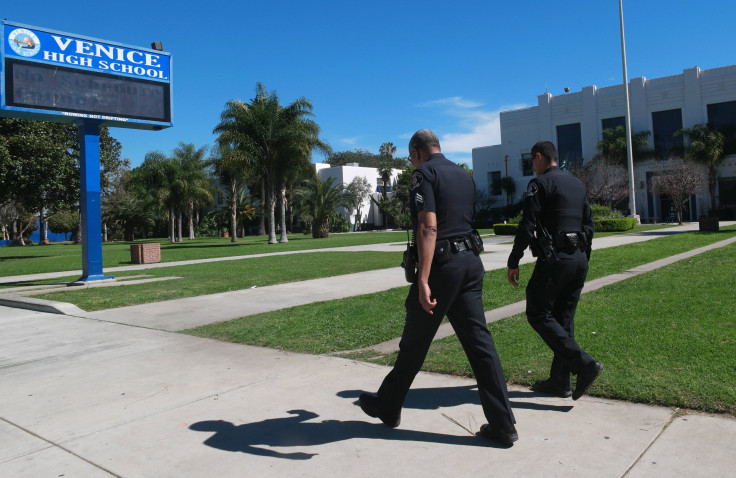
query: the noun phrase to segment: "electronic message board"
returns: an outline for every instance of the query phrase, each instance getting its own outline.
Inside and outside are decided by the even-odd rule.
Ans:
[[[0,53],[0,115],[50,121],[72,121],[89,120],[98,121],[100,125],[146,129],[159,129],[172,126],[171,69],[171,56],[164,52],[128,46],[111,42],[3,21],[2,26],[2,45]]]

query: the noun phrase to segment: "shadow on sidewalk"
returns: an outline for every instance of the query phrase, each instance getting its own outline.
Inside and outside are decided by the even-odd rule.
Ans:
[[[484,439],[469,435],[460,436],[401,429],[392,429],[380,424],[358,421],[324,420],[320,422],[307,422],[319,416],[315,413],[304,410],[289,410],[290,417],[267,419],[262,421],[238,425],[222,420],[200,421],[189,426],[190,430],[215,433],[204,441],[204,445],[226,451],[247,453],[258,456],[297,460],[308,460],[319,453],[300,452],[286,453],[263,447],[304,447],[317,446],[357,438],[439,443],[451,445],[506,448]]]
[[[468,386],[427,388],[414,388],[409,390],[404,403],[404,408],[424,410],[433,410],[467,404],[472,404],[480,406],[480,399],[476,385],[466,385]],[[512,408],[564,412],[569,412],[574,407],[570,405],[562,405],[544,404],[515,400],[513,399],[528,399],[548,396],[529,391],[509,391]],[[340,397],[357,399],[363,390],[347,390],[336,393]]]

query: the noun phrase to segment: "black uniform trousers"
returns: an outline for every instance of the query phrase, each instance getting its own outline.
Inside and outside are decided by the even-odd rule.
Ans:
[[[554,353],[550,374],[552,380],[562,386],[569,386],[571,372],[576,374],[586,366],[594,361],[592,357],[581,349],[574,338],[574,316],[588,270],[588,261],[584,252],[578,250],[573,253],[559,252],[559,262],[550,266],[543,260],[538,261],[526,289],[527,306],[526,311],[529,323]]]
[[[514,425],[515,419],[510,405],[505,379],[492,337],[486,325],[482,300],[484,269],[481,259],[469,250],[455,254],[451,254],[449,262],[441,265],[433,263],[429,278],[429,286],[437,303],[432,315],[425,312],[419,304],[417,283],[412,284],[406,302],[406,320],[399,347],[400,351],[393,369],[385,378],[377,393],[385,409],[390,411],[400,409],[403,405],[405,397],[416,375],[420,370],[435,335],[446,314],[469,360],[478,384],[482,408],[489,423],[509,429]]]

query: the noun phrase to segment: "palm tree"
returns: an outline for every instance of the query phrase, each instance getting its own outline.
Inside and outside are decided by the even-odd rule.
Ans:
[[[619,126],[614,129],[608,128],[603,130],[602,135],[602,140],[596,143],[596,147],[602,156],[614,162],[615,164],[626,165],[627,161],[626,131],[624,126]],[[647,138],[651,133],[648,131],[642,131],[632,136],[633,159],[638,160],[642,160],[653,156],[654,152],[646,148],[648,144]]]
[[[180,172],[176,163],[159,151],[150,151],[146,155],[142,165],[132,171],[133,180],[139,189],[151,195],[164,215],[168,215],[169,223],[169,242],[176,242],[176,231],[175,222],[178,203],[177,192]]]
[[[381,191],[383,200],[388,200],[388,189],[391,185],[391,178],[393,169],[389,163],[383,163],[378,169],[378,173],[384,186],[381,187]]]
[[[173,155],[171,159],[177,163],[180,173],[179,180],[174,184],[179,203],[178,213],[179,234],[178,238],[181,243],[182,227],[182,212],[186,210],[188,220],[189,240],[194,239],[194,216],[195,206],[202,206],[213,201],[212,187],[206,172],[207,163],[204,158],[206,153],[206,147],[196,148],[193,144],[180,142],[177,148],[173,149]]]
[[[256,89],[256,97],[248,104],[238,100],[229,101],[221,116],[221,121],[215,128],[214,132],[220,134],[220,139],[231,144],[244,153],[255,158],[254,166],[261,178],[264,191],[263,195],[269,211],[269,244],[276,243],[275,208],[278,196],[281,203],[282,217],[285,210],[284,196],[289,180],[295,177],[292,173],[309,161],[312,150],[317,148],[329,153],[329,147],[318,138],[319,126],[309,118],[312,114],[312,104],[305,98],[297,99],[286,107],[282,107],[275,92],[268,92],[262,83],[258,83]],[[282,241],[286,242],[285,221],[282,221]]]
[[[344,185],[336,183],[336,179],[331,177],[324,181],[315,176],[306,181],[305,185],[295,189],[295,196],[299,202],[299,206],[302,217],[312,223],[312,238],[327,238],[329,234],[329,216],[336,211],[338,207],[349,207],[351,202],[350,195],[344,192]]]
[[[247,180],[251,158],[239,150],[234,148],[231,144],[223,142],[218,142],[214,153],[208,162],[211,166],[220,183],[228,189],[230,203],[229,207],[230,213],[230,230],[231,242],[237,242],[238,204],[238,200],[240,193],[244,191],[244,185]]]
[[[710,125],[704,124],[699,124],[689,128],[682,128],[675,133],[676,136],[683,136],[687,138],[688,143],[685,148],[684,160],[704,165],[708,171],[708,184],[710,199],[711,215],[716,208],[715,193],[718,168],[725,158],[725,138],[724,134],[714,129]]]
[[[393,157],[397,150],[397,147],[391,142],[386,142],[382,144],[381,145],[379,149],[379,154],[383,156],[386,156]]]

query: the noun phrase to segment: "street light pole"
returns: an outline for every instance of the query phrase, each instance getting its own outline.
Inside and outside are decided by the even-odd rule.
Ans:
[[[630,104],[627,69],[623,13],[622,0],[619,0],[620,26],[621,45],[623,72],[623,80],[626,108],[625,120],[626,124],[626,133],[627,159],[629,182],[629,202],[630,216],[636,218],[639,224],[639,217],[636,211],[636,203],[634,177],[633,154],[631,131]]]

